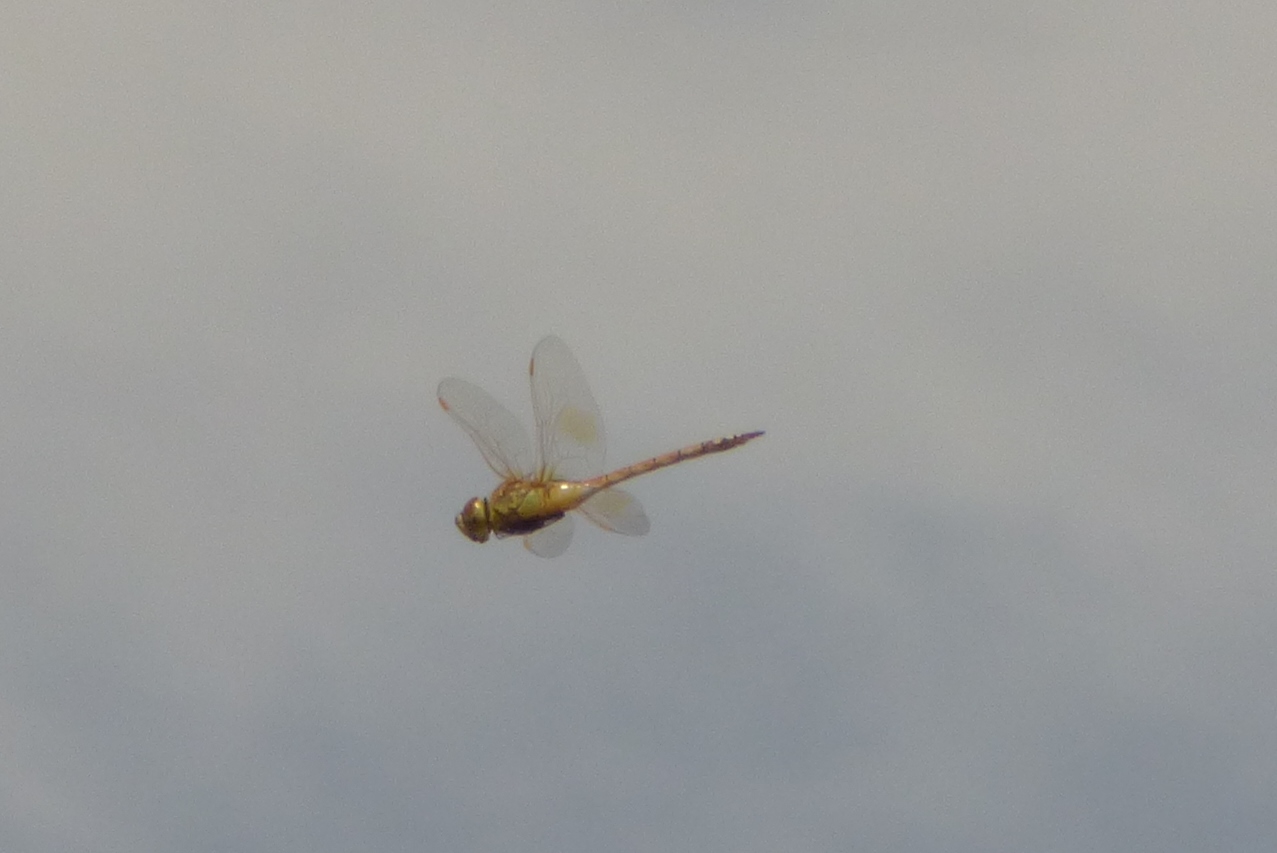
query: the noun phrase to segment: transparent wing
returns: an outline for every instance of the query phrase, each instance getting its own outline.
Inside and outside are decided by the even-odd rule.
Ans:
[[[503,479],[526,477],[534,468],[534,455],[526,430],[513,414],[483,390],[467,381],[455,378],[448,378],[441,381],[438,387],[438,398],[441,406],[463,429],[471,438],[490,467]]]
[[[574,525],[572,517],[568,515],[561,519],[523,538],[524,546],[533,553],[543,558],[552,558],[561,555],[567,548],[572,540]]]
[[[594,523],[606,530],[627,535],[642,535],[647,533],[650,527],[649,521],[639,501],[628,492],[615,488],[609,488],[595,494],[577,508],[583,514]]]
[[[563,341],[552,335],[540,340],[534,351],[530,368],[532,394],[540,456],[541,474],[548,479],[585,479],[604,472],[605,434],[600,414],[582,370]]]

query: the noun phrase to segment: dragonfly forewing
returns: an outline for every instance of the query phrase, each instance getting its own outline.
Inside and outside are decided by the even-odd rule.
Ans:
[[[557,557],[566,551],[572,540],[574,528],[573,518],[568,514],[560,519],[525,537],[523,541],[525,548],[540,557],[549,558]]]
[[[525,477],[535,469],[535,459],[532,446],[525,428],[511,412],[478,386],[458,378],[448,378],[441,381],[438,387],[438,398],[441,406],[463,429],[477,446],[486,462],[499,477],[506,479]]]

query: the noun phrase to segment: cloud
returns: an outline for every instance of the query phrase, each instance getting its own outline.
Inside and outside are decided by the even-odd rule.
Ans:
[[[7,326],[0,338],[0,545],[7,801],[0,836],[11,850],[623,849],[1061,849],[1262,850],[1270,837],[1273,496],[1272,175],[1264,99],[1275,68],[1263,37],[1273,13],[976,4],[512,6],[387,4],[359,9],[57,7],[29,16],[0,37],[12,80],[1,212]],[[653,524],[641,540],[585,529],[560,561],[536,563],[514,543],[469,544],[450,524],[462,501],[495,485],[483,461],[431,398],[440,377],[465,376],[528,419],[526,358],[547,332],[570,343],[600,401],[617,465],[728,432],[768,430],[748,447],[633,482]]]

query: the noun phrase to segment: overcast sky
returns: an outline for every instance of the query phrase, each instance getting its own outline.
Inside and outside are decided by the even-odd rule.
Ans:
[[[647,851],[985,853],[1272,851],[1277,826],[1277,8],[1271,2],[591,2],[55,2],[10,7],[0,31],[0,848],[7,852]],[[530,425],[526,359],[547,333],[568,341],[593,385],[617,466],[722,434],[765,428],[763,440],[633,482],[653,529],[634,539],[582,525],[565,556],[541,561],[512,541],[473,545],[453,528],[453,514],[496,479],[434,398],[440,378],[461,375],[492,392]]]

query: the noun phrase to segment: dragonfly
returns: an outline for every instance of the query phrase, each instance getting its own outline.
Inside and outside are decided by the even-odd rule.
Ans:
[[[438,386],[439,404],[470,437],[489,466],[503,480],[489,496],[470,498],[454,521],[461,533],[476,543],[484,543],[491,537],[522,536],[526,549],[547,559],[564,553],[573,537],[573,511],[609,532],[639,536],[648,532],[650,523],[638,499],[617,485],[633,478],[698,457],[732,449],[764,434],[756,431],[709,440],[604,473],[605,433],[601,416],[583,372],[565,343],[551,334],[536,344],[529,368],[537,441],[535,452],[524,427],[511,412],[482,389],[460,378],[445,378]]]

